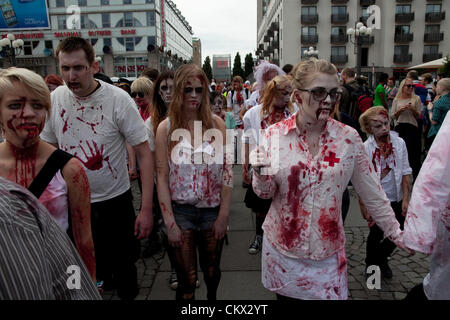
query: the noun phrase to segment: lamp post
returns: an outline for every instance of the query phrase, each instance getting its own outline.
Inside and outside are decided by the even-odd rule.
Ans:
[[[369,27],[366,27],[362,22],[358,22],[357,24],[356,22],[355,28],[349,28],[347,31],[347,35],[351,36],[350,37],[350,41],[355,45],[357,57],[356,72],[358,76],[361,75],[361,55],[362,37],[364,36],[368,36],[372,35],[373,29]],[[353,41],[352,39],[353,36]]]
[[[0,40],[0,47],[1,47],[5,57],[10,57],[11,66],[16,66],[16,56],[20,54],[22,49],[23,49],[24,42],[21,38],[16,40],[14,35],[12,34],[8,34],[6,38]]]
[[[304,54],[308,59],[312,57],[316,57],[317,59],[319,52],[319,51],[314,49],[311,45],[308,50],[304,50]]]

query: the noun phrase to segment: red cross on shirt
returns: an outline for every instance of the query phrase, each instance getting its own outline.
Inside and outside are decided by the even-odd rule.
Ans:
[[[324,159],[325,162],[329,162],[329,166],[335,167],[334,166],[335,163],[339,163],[340,162],[340,158],[336,158],[335,156],[337,155],[333,152],[330,152],[328,157],[327,155]]]

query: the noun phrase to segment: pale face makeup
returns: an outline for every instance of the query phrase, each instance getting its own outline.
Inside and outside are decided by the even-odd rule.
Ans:
[[[4,138],[13,145],[20,147],[27,147],[32,145],[39,141],[39,135],[43,129],[45,122],[47,112],[42,102],[36,99],[34,95],[24,88],[21,84],[16,82],[14,84],[14,89],[10,93],[6,93],[3,97],[0,106],[0,123],[4,133]]]
[[[302,117],[309,123],[314,124],[314,123],[327,121],[333,111],[338,100],[332,101],[328,93],[324,100],[320,101],[315,100],[312,93],[307,91],[295,90],[294,94],[296,102],[301,112]],[[323,88],[328,92],[334,89],[338,88],[337,76],[323,73],[317,73],[311,76],[312,82],[303,90],[313,90],[319,88]]]
[[[221,113],[223,106],[223,101],[221,97],[216,97],[213,102],[213,103],[211,107],[212,108],[212,112],[218,115]]]
[[[382,114],[378,114],[378,115],[371,117],[369,121],[371,131],[376,140],[382,140],[386,139],[389,136],[390,128],[389,118]]]
[[[279,109],[284,110],[284,109],[289,103],[292,92],[292,87],[290,86],[286,86],[286,87],[278,89],[278,96],[274,101],[273,105],[274,109]]]
[[[184,89],[183,104],[186,109],[190,111],[198,110],[201,104],[202,99],[204,92],[202,83],[199,78],[195,77],[188,78],[188,80]]]
[[[169,106],[172,100],[173,94],[173,87],[174,83],[173,79],[169,78],[165,80],[164,80],[160,83],[159,92],[160,95],[167,107],[168,106]]]

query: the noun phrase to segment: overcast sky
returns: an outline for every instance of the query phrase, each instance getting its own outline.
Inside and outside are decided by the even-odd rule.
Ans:
[[[245,55],[249,53],[253,54],[256,49],[256,0],[173,0],[193,29],[194,36],[200,38],[202,45],[202,64],[207,55],[212,59],[212,54],[231,54],[233,63],[236,52],[240,53],[242,62],[244,62]]]

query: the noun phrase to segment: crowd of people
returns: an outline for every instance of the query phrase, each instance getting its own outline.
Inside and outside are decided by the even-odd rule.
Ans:
[[[208,300],[215,301],[221,278],[220,262],[228,227],[233,185],[233,167],[242,163],[243,188],[248,188],[242,201],[256,216],[255,237],[248,250],[251,255],[261,251],[262,284],[281,300],[308,299],[348,299],[344,222],[349,206],[348,185],[353,185],[358,196],[362,214],[370,226],[366,252],[366,267],[377,265],[385,278],[393,277],[387,260],[395,248],[431,254],[430,272],[422,285],[412,290],[407,299],[450,299],[449,168],[450,78],[441,78],[434,84],[431,76],[410,72],[397,89],[394,79],[383,73],[373,94],[368,88],[366,80],[347,67],[340,74],[332,63],[314,58],[281,68],[264,60],[255,67],[253,85],[239,76],[233,78],[228,89],[209,80],[201,68],[193,64],[185,64],[174,72],[149,69],[133,82],[121,78],[116,84],[100,72],[91,43],[77,36],[62,41],[56,50],[60,74],[43,78],[30,70],[13,67],[0,71],[0,125],[2,140],[0,144],[0,242],[0,299],[101,299],[100,292],[114,288],[122,300],[133,300],[138,294],[136,261],[141,255],[141,240],[147,240],[147,254],[152,255],[152,246],[159,243],[167,252],[172,270],[169,282],[177,300],[193,300],[200,281],[197,268],[198,257]],[[82,286],[74,294],[62,279],[61,270],[75,264],[80,266]],[[136,216],[130,185],[132,180],[138,180],[142,203]],[[39,278],[30,279],[23,267],[32,264],[48,270]]]

